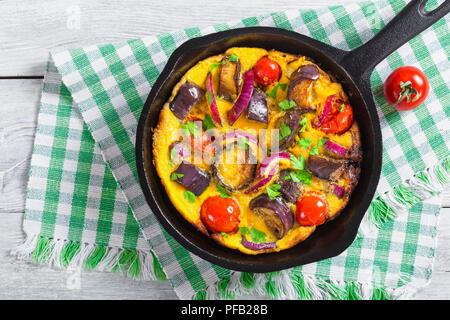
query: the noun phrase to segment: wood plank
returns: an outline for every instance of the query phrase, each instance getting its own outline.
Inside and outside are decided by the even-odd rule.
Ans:
[[[0,189],[0,212],[4,211],[11,212],[23,212],[26,186],[28,178],[29,160],[30,162],[34,138],[38,107],[42,83],[42,79],[28,80],[18,80],[0,80]]]
[[[271,0],[247,0],[195,1],[175,0],[167,1],[115,0],[103,1],[79,0],[75,2],[52,0],[33,1],[25,0],[18,2],[14,0],[3,0],[0,4],[0,19],[3,23],[0,32],[0,76],[30,76],[43,75],[49,51],[57,47],[66,48],[118,41],[148,36],[190,27],[211,25],[275,11],[305,7],[311,8],[324,5],[354,3],[356,0],[340,0],[335,2],[330,0],[314,0],[312,5],[307,5],[296,0],[275,1]]]

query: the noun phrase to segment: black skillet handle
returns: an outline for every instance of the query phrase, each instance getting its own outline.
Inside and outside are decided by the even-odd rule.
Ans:
[[[431,11],[426,11],[425,6],[428,0],[413,0],[405,6],[403,10],[390,21],[384,28],[365,44],[345,54],[341,59],[340,63],[350,74],[355,80],[365,80],[369,79],[372,72],[376,65],[398,48],[415,36],[426,29],[445,15],[450,12],[450,0],[446,0],[437,8]]]

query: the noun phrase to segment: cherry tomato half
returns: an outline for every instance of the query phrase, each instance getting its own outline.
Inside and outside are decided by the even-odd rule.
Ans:
[[[253,68],[255,75],[255,81],[263,86],[267,86],[279,80],[281,73],[281,69],[278,63],[270,59],[266,55],[257,61]]]
[[[384,84],[384,95],[388,103],[395,109],[401,111],[412,110],[424,102],[430,90],[429,82],[425,74],[418,68],[411,66],[404,66],[395,70],[389,75]]]
[[[348,130],[351,126],[353,122],[353,111],[352,107],[348,104],[342,104],[338,107],[333,107],[328,116],[324,121],[320,129],[327,133],[337,134],[341,134]]]
[[[223,198],[219,196],[213,196],[206,199],[201,206],[200,217],[204,225],[210,232],[217,233],[225,232],[226,233],[234,233],[238,228],[240,212],[240,209],[237,201],[231,198]]]
[[[327,210],[327,204],[325,200],[321,197],[312,193],[308,193],[310,194],[306,194],[296,202],[296,218],[298,223],[303,226],[316,226],[321,224],[325,222]]]

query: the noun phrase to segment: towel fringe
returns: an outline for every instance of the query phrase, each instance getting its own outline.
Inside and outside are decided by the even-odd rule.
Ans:
[[[25,241],[20,245],[11,250],[10,254],[21,260],[25,260],[34,262],[38,264],[43,264],[60,269],[84,269],[106,272],[118,272],[124,274],[130,278],[142,280],[166,280],[166,276],[156,256],[150,250],[149,252],[139,249],[131,250],[115,247],[108,247],[87,243],[83,243],[62,239],[56,239],[44,237],[36,234],[27,234]]]
[[[418,203],[442,192],[450,182],[450,157],[447,157],[434,167],[427,169],[416,174],[411,178],[405,181],[382,195],[376,195],[370,205],[367,213],[362,220],[358,233],[359,237],[370,234],[378,229],[385,223],[392,220],[400,214],[404,214],[409,209]]]
[[[264,274],[255,274],[236,272],[232,271],[229,275],[208,286],[204,289],[196,291],[192,298],[195,300],[234,299],[246,296],[268,296],[272,299],[281,300],[390,300],[407,299],[417,293],[424,286],[413,281],[402,281],[400,278],[400,286],[395,288],[354,281],[344,281],[326,280],[302,273],[300,269],[293,269]],[[252,286],[249,286],[249,278],[254,279],[251,280]]]

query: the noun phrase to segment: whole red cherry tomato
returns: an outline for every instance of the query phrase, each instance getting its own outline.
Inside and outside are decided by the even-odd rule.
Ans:
[[[225,232],[226,233],[232,233],[237,231],[240,218],[240,209],[238,203],[233,198],[223,198],[219,196],[213,196],[206,199],[201,206],[200,217],[204,225],[210,232],[217,233]]]
[[[257,61],[253,68],[255,75],[255,81],[263,86],[267,86],[279,80],[281,73],[281,69],[278,63],[270,59],[266,55]]]
[[[348,104],[342,104],[337,107],[333,106],[328,116],[324,121],[324,122],[320,128],[323,131],[327,133],[337,134],[341,134],[348,130],[351,126],[353,122],[353,111],[352,107]]]
[[[316,226],[321,224],[325,222],[327,210],[327,204],[325,200],[321,197],[313,193],[307,193],[301,198],[296,202],[296,218],[298,223],[303,226]]]
[[[404,66],[395,70],[389,75],[384,84],[384,95],[388,103],[395,109],[401,111],[411,110],[423,103],[427,96],[430,89],[428,80],[425,74],[418,68],[411,66]]]

